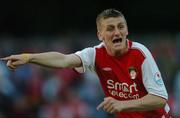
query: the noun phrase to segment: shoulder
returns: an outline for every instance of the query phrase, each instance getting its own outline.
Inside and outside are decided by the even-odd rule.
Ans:
[[[131,50],[132,49],[134,49],[139,51],[145,58],[151,55],[151,53],[148,48],[144,45],[140,43],[136,42],[132,42]]]
[[[101,43],[93,47],[99,49],[104,47],[104,43],[102,41]]]

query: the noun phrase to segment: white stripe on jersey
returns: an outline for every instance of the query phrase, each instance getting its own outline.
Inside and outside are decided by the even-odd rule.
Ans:
[[[160,72],[150,52],[145,46],[141,44],[136,42],[132,42],[132,49],[136,49],[138,50],[144,55],[145,59],[141,66],[142,72],[142,77],[143,83],[145,87],[149,94],[150,93],[159,96],[160,96],[166,99],[168,98],[167,92],[160,74]],[[76,54],[80,57],[82,61],[83,67],[84,72],[90,71],[94,73],[96,73],[95,70],[95,60],[96,52],[95,48],[100,48],[104,46],[103,42],[98,45],[90,48],[86,48],[81,51],[76,52],[75,54]]]
[[[86,48],[81,51],[76,52],[75,54],[79,56],[80,57],[82,61],[82,65],[84,66],[77,68],[74,69],[77,70],[79,73],[78,69],[79,71],[80,69],[78,68],[83,68],[83,72],[79,72],[81,73],[88,72],[89,71],[94,72],[95,70],[95,51],[96,53],[94,46],[93,48],[89,47],[90,48]]]
[[[143,45],[139,43],[135,42],[133,42],[132,45],[132,49],[137,49],[144,55],[145,59],[143,63],[142,64],[141,68],[142,72],[142,76],[143,82],[145,87],[148,92],[149,93],[159,96],[164,97],[162,98],[168,99],[168,95],[164,84],[159,70],[153,57],[148,49]]]
[[[165,108],[166,113],[169,113],[170,109],[169,105],[166,103]]]

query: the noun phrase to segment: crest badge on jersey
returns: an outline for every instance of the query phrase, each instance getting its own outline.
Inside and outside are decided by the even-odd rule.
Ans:
[[[137,75],[137,69],[134,67],[129,67],[129,73],[130,77],[132,80],[136,79]]]

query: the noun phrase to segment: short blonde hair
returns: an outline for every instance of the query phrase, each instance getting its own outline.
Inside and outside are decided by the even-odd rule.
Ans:
[[[96,21],[97,29],[99,32],[100,28],[100,24],[102,19],[106,19],[112,17],[123,17],[125,19],[124,15],[119,11],[115,9],[111,8],[112,9],[107,9],[103,11],[97,16]]]

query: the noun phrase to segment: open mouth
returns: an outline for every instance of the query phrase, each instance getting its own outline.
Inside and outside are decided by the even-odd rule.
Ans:
[[[122,38],[117,38],[112,41],[114,44],[117,43],[121,43],[122,42]]]

